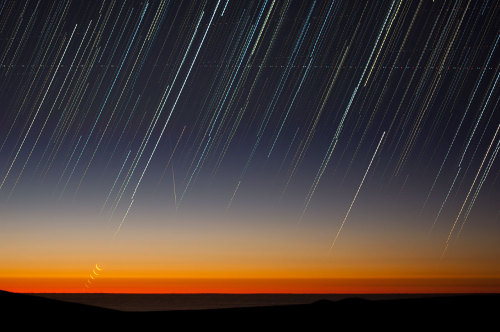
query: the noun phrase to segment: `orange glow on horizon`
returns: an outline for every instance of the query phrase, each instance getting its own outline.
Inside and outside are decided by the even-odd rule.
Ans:
[[[52,235],[34,228],[27,236],[24,232],[0,234],[0,248],[7,254],[0,257],[0,290],[26,293],[286,293],[500,293],[500,266],[498,262],[500,252],[494,251],[498,240],[494,233],[464,239],[452,248],[445,260],[440,259],[441,239],[423,234],[396,232],[397,236],[374,231],[358,235],[347,232],[333,253],[328,253],[331,236],[328,228],[285,228],[257,225],[241,230],[236,226],[242,223],[222,224],[215,222],[213,228],[192,228],[188,219],[184,222],[150,229],[144,228],[124,230],[111,246],[106,235],[96,239],[91,231],[78,233],[68,229]],[[85,285],[97,263],[101,269],[86,289]]]
[[[27,278],[25,279],[0,279],[0,288],[8,291],[22,293],[160,293],[225,293],[232,294],[273,293],[359,294],[410,293],[500,293],[500,279],[492,278],[471,278],[467,279],[457,278],[408,278],[392,279],[386,278],[346,279],[149,279],[115,278],[101,279],[88,289],[84,288],[84,280],[72,278],[58,278],[54,279],[42,278]]]

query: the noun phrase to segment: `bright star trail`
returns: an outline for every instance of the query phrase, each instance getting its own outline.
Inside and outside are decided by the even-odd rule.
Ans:
[[[0,249],[0,289],[17,291],[130,292],[389,292],[500,291],[500,163],[498,156],[500,145],[500,1],[366,1],[326,0],[190,1],[162,0],[152,1],[0,0]],[[194,280],[183,288],[181,280]],[[372,280],[393,280],[391,284]]]

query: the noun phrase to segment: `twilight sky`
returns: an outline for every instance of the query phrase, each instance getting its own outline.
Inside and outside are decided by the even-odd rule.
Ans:
[[[497,155],[500,147],[500,3],[496,1],[357,1],[218,0],[196,1],[24,1],[2,0],[0,8],[0,289],[28,292],[480,292],[500,291],[500,166]]]

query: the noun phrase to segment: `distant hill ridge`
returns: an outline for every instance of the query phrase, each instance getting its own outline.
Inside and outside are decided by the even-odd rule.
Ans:
[[[350,298],[337,301],[320,300],[310,304],[259,307],[198,310],[189,310],[150,312],[126,312],[44,298],[39,296],[0,291],[0,315],[4,324],[14,323],[18,327],[33,327],[37,328],[45,326],[63,330],[80,330],[84,327],[103,329],[103,327],[148,330],[163,326],[165,331],[190,330],[205,329],[210,326],[222,330],[281,330],[286,327],[301,328],[308,330],[323,330],[322,326],[329,326],[328,331],[333,331],[339,326],[352,328],[381,327],[404,331],[420,327],[427,327],[431,330],[439,326],[450,328],[455,326],[463,328],[468,325],[479,331],[480,326],[490,327],[498,331],[498,318],[500,306],[500,294],[456,295],[451,296],[441,295],[434,297],[386,300],[369,300],[358,298]]]

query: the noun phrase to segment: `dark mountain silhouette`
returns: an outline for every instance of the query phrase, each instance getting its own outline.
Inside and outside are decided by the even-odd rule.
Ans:
[[[310,304],[243,308],[147,312],[126,312],[43,298],[38,296],[12,293],[1,291],[0,296],[1,316],[4,325],[8,326],[13,323],[16,328],[4,330],[25,330],[25,328],[46,328],[69,331],[87,328],[100,331],[109,328],[113,330],[165,331],[206,330],[256,331],[275,330],[281,331],[289,329],[311,331],[321,330],[330,331],[386,329],[403,331],[412,330],[432,331],[438,328],[469,327],[476,331],[483,330],[498,330],[499,323],[500,295],[439,295],[432,297],[386,300],[368,300],[357,298],[350,298],[338,301],[321,300]]]

